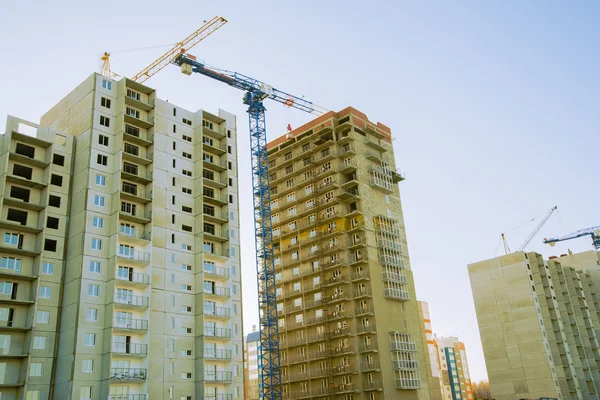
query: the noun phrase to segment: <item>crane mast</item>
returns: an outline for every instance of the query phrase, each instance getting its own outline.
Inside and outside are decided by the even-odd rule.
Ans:
[[[249,118],[254,213],[256,258],[259,307],[261,358],[260,376],[264,400],[282,400],[282,395],[276,290],[270,199],[269,170],[264,100],[268,98],[283,104],[312,114],[321,115],[327,110],[301,98],[276,89],[260,81],[236,72],[207,67],[192,56],[183,53],[172,62],[181,67],[181,71],[186,74],[199,73],[222,82],[246,92],[242,101],[248,106],[247,111]]]

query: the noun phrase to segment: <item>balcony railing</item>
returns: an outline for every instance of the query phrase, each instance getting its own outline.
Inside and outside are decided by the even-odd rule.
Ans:
[[[376,327],[375,323],[370,323],[367,325],[357,325],[357,333],[362,333],[371,332],[375,331]]]
[[[111,373],[110,378],[114,380],[147,380],[147,369],[135,368],[111,368]]]
[[[133,273],[127,276],[121,276],[117,274],[117,279],[122,281],[126,281],[134,283],[147,284],[149,284],[150,278],[150,276],[146,274],[137,273]]]
[[[123,250],[119,249],[116,254],[120,257],[128,259],[135,261],[148,262],[150,261],[150,253],[136,250]]]
[[[395,378],[396,388],[403,389],[419,389],[421,386],[421,380],[419,379],[409,379]]]
[[[209,315],[219,317],[229,318],[230,316],[230,309],[225,307],[205,307],[204,309],[204,313],[205,315]]]
[[[208,372],[205,371],[204,377],[206,382],[231,382],[232,378],[232,372],[228,371],[224,371]]]
[[[109,400],[145,400],[147,399],[147,395],[145,394],[109,394],[108,399]]]
[[[208,274],[217,275],[225,278],[229,278],[230,276],[230,271],[229,269],[205,264],[203,267],[203,271]]]
[[[146,344],[134,343],[128,343],[112,342],[112,352],[121,354],[142,355],[147,355],[147,351],[148,347]]]
[[[204,330],[204,335],[208,337],[227,338],[231,338],[231,329],[225,328],[216,328],[212,329],[206,328]]]
[[[406,300],[410,300],[410,295],[408,291],[397,289],[389,288],[385,288],[384,291],[384,297],[393,299]]]
[[[230,297],[230,289],[225,287],[216,286],[208,288],[206,286],[204,289],[204,293],[207,294],[224,297]]]
[[[390,350],[393,351],[411,352],[415,352],[417,351],[417,347],[416,343],[406,342],[399,342],[395,341],[397,342],[391,342],[390,345]]]
[[[129,295],[115,294],[114,301],[115,299],[115,303],[143,307],[148,307],[149,303],[149,298],[143,296]]]
[[[115,317],[114,320],[114,324],[113,328],[118,328],[131,330],[148,331],[148,321],[140,319],[134,319]]]
[[[221,349],[205,349],[204,354],[204,358],[210,359],[225,360],[230,360],[232,357],[232,352],[231,350]]]
[[[231,394],[204,394],[203,399],[206,400],[233,400],[233,395]]]

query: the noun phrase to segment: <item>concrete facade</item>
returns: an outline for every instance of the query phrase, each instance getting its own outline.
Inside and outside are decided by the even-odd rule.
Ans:
[[[468,265],[468,267],[492,395],[497,400],[546,397],[562,399],[597,399],[600,388],[600,346],[598,340],[600,336],[600,308],[597,297],[598,289],[592,276],[598,276],[600,269],[596,252],[589,252],[545,260],[537,253],[518,252]]]
[[[255,331],[248,334],[246,337],[244,344],[245,345],[244,352],[244,365],[245,387],[245,400],[258,400],[263,398],[260,390],[261,386],[261,383],[259,379],[260,365],[260,333]]]
[[[2,329],[10,335],[8,352],[24,356],[10,358],[6,374],[0,369],[2,399],[90,399],[135,400],[156,399],[195,399],[230,400],[243,397],[243,350],[237,174],[236,116],[220,110],[217,116],[202,110],[193,113],[156,97],[156,91],[125,78],[115,81],[94,73],[43,116],[34,138],[21,134],[11,117],[2,140],[1,184],[5,186],[0,227],[19,236],[0,248],[2,258],[20,256],[20,272],[0,270],[1,274],[20,284],[16,297],[25,296]],[[33,167],[33,177],[19,168],[14,170],[13,162]],[[13,207],[29,212],[25,224],[21,223],[22,213],[6,212]],[[46,337],[44,350],[37,350],[37,332]],[[31,192],[27,202],[23,190],[10,191],[13,184]],[[25,148],[18,144],[36,147],[34,156]],[[44,274],[50,262],[54,274]]]
[[[431,400],[441,400],[445,398],[443,395],[443,390],[441,386],[441,371],[439,361],[439,354],[437,344],[434,338],[429,310],[428,302],[418,301],[419,305],[419,315],[422,322],[423,332],[422,330],[423,339],[427,344],[427,350],[428,356],[425,360],[426,368]]]
[[[397,184],[404,178],[396,169],[390,129],[379,123],[371,123],[363,113],[351,108],[336,113],[330,112],[269,143],[272,223],[274,240],[283,387],[284,399],[315,398],[337,400],[429,399],[428,380],[424,379],[426,350],[421,334],[421,324],[407,248],[399,188]]]

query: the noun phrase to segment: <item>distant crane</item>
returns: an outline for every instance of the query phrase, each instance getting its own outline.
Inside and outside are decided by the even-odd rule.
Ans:
[[[282,395],[276,292],[276,287],[270,201],[270,190],[265,112],[263,99],[271,99],[284,105],[317,115],[323,115],[327,110],[299,97],[286,93],[260,81],[236,72],[207,67],[193,56],[183,53],[172,62],[180,67],[183,74],[199,73],[244,91],[243,103],[247,105],[249,118],[255,229],[255,238],[258,286],[261,357],[262,362],[260,376],[264,400],[282,400]]]
[[[544,239],[543,243],[553,246],[558,242],[565,241],[585,236],[591,236],[593,245],[595,249],[600,250],[600,226],[597,226],[589,228],[580,230],[571,233],[567,235],[555,238]]]
[[[144,82],[168,65],[172,63],[182,52],[189,50],[228,22],[224,17],[215,16],[201,27],[180,42],[176,43],[171,49],[154,61],[148,66],[133,76],[131,80],[141,83]],[[110,54],[106,51],[101,58],[103,62],[102,67],[101,74],[106,77],[113,78],[118,75],[112,72],[110,66]]]
[[[517,251],[524,251],[525,249],[533,239],[537,235],[541,229],[552,215],[557,209],[557,206],[554,206],[545,214],[543,218],[526,239],[523,243],[518,249]],[[505,253],[508,254],[512,252],[509,247],[504,232],[501,235],[504,246]],[[540,217],[535,217],[538,218]]]

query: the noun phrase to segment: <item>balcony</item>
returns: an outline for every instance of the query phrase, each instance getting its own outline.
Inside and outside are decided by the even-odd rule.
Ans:
[[[394,341],[390,343],[390,351],[411,352],[417,352],[417,348],[416,343],[410,342]]]
[[[364,372],[377,371],[381,369],[380,362],[377,360],[375,360],[371,362],[362,361],[360,365],[361,372]]]
[[[211,372],[205,371],[204,378],[205,382],[210,383],[231,383],[232,379],[232,372],[228,371],[221,371]]]
[[[205,285],[204,289],[204,293],[206,298],[214,298],[225,299],[230,297],[230,289],[226,287],[215,286],[208,288]]]
[[[373,381],[367,381],[363,383],[363,391],[381,391],[383,390],[383,386],[381,381],[377,380]]]
[[[203,180],[204,186],[209,187],[211,187],[217,189],[222,189],[227,187],[228,185],[228,178],[222,178],[220,179],[215,177],[213,178],[209,178],[205,176],[203,176]]]
[[[27,199],[25,199],[14,197],[4,197],[3,204],[9,206],[17,207],[33,211],[41,211],[46,206],[42,205],[41,199],[37,199],[36,201],[30,201],[30,196],[27,196]],[[11,195],[7,187],[5,192],[5,196]]]
[[[204,400],[233,400],[233,395],[231,394],[211,394],[213,395],[204,394],[203,397]]]
[[[124,163],[122,167],[121,174],[121,178],[145,185],[146,185],[152,182],[152,171],[145,171],[145,169],[141,168],[136,165]]]
[[[139,188],[135,185],[124,182],[123,181],[120,195],[121,199],[127,201],[132,201],[137,203],[146,204],[152,201],[152,191],[147,191],[143,188]]]
[[[136,108],[145,111],[151,111],[154,107],[154,100],[145,96],[144,97],[140,96],[135,92],[127,90],[125,96],[124,95],[125,100],[125,104]]]
[[[376,324],[374,323],[370,323],[366,325],[357,325],[356,331],[358,335],[359,334],[371,333],[375,332],[376,328]]]
[[[208,136],[219,140],[225,138],[226,136],[225,132],[221,132],[222,130],[224,131],[224,129],[220,129],[217,122],[217,126],[216,129],[211,128],[210,126],[206,126],[203,124],[202,130],[204,136]]]
[[[421,380],[417,378],[418,379],[410,379],[396,378],[395,380],[395,384],[397,389],[417,389],[421,388]]]
[[[361,271],[355,271],[351,273],[351,281],[353,282],[366,281],[370,280],[370,276],[369,272],[364,270],[359,270]]]
[[[204,335],[206,338],[217,339],[222,339],[227,340],[231,338],[231,329],[225,328],[216,328],[212,329],[206,328],[204,330]]]
[[[203,192],[203,199],[205,203],[221,207],[226,205],[229,204],[228,196],[226,194],[222,195],[215,193],[210,194],[210,195],[205,192],[204,194]]]
[[[144,287],[150,285],[150,276],[146,274],[142,274],[133,272],[126,276],[121,276],[117,274],[116,278],[119,282],[118,283],[119,285],[137,287]]]
[[[356,299],[367,298],[372,297],[371,290],[370,288],[366,287],[365,288],[353,291],[353,298]]]
[[[372,151],[370,151],[366,153],[366,158],[372,161],[379,163],[382,161],[382,154],[378,152]]]
[[[149,304],[149,297],[130,295],[123,295],[115,294],[114,301],[120,308],[135,309],[144,309],[148,308]]]
[[[110,373],[110,379],[116,381],[145,381],[147,378],[147,369],[137,368],[111,368]]]
[[[228,163],[227,160],[218,161],[216,160],[205,157],[204,159],[203,157],[203,166],[208,169],[214,171],[218,172],[222,172],[227,171],[228,167]]]
[[[112,342],[112,353],[122,356],[143,357],[148,354],[148,345],[144,344],[136,343],[128,343]]]
[[[410,296],[409,292],[404,290],[398,289],[389,288],[385,288],[384,291],[384,296],[385,298],[393,300],[408,301],[410,300]]]
[[[387,255],[383,254],[385,255],[380,255],[379,260],[380,264],[383,266],[390,266],[395,267],[404,268],[404,264],[403,260],[399,257],[395,257],[390,255]]]
[[[204,316],[207,317],[222,319],[229,319],[231,315],[230,309],[225,307],[205,307],[203,311],[204,311]]]
[[[225,143],[219,143],[219,141],[212,140],[208,139],[210,138],[204,137],[202,142],[203,146],[203,150],[220,156],[226,153],[227,153],[227,144]]]
[[[337,394],[359,392],[359,386],[353,383],[351,384],[341,384],[335,387],[334,392]]]
[[[228,215],[226,211],[221,211],[216,209],[214,210],[210,210],[204,209],[203,212],[203,217],[205,222],[208,222],[216,224],[224,224],[228,222]]]
[[[147,395],[145,394],[109,394],[108,399],[109,400],[145,400],[147,399]]]
[[[119,241],[123,242],[143,245],[147,245],[151,238],[151,231],[145,231],[139,232],[135,229],[127,227],[121,226],[119,232]]]
[[[124,146],[122,156],[122,160],[145,166],[150,165],[153,161],[153,152],[148,151],[144,148],[138,148],[128,143],[124,143]],[[126,140],[129,138],[125,137],[124,139]]]
[[[219,228],[211,229],[206,229],[202,232],[204,233],[204,238],[208,240],[220,242],[224,242],[229,240],[229,231],[225,229],[217,229]]]
[[[406,275],[398,273],[388,272],[382,272],[382,281],[387,282],[392,282],[404,284],[407,283],[407,279]]]
[[[373,315],[374,313],[374,309],[373,305],[369,305],[366,307],[356,307],[355,309],[355,313],[356,317],[368,315]]]
[[[369,136],[366,136],[364,140],[364,144],[370,147],[376,151],[381,153],[387,151],[387,147],[381,139],[376,139]]]
[[[364,341],[359,344],[359,351],[360,353],[373,352],[378,352],[378,346],[377,342],[373,342],[365,343]]]
[[[126,125],[123,134],[124,132],[123,140],[129,141],[133,143],[147,148],[148,147],[153,145],[153,141],[150,135],[145,131],[142,133],[139,128],[134,127]]]
[[[209,350],[205,349],[204,353],[204,357],[205,359],[214,360],[222,360],[227,361],[232,359],[232,352],[231,350],[221,349]]]
[[[114,331],[127,332],[135,331],[142,332],[146,332],[148,329],[148,320],[136,319],[122,318],[116,317],[114,318],[113,329]]]
[[[143,209],[138,208],[132,212],[125,211],[123,207],[119,213],[119,218],[123,220],[140,224],[146,224],[151,223],[152,215],[151,211],[144,213]]]
[[[120,259],[126,260],[133,264],[145,265],[150,262],[150,252],[145,252],[134,250],[125,250],[119,249],[116,256]]]
[[[372,168],[369,172],[369,183],[372,188],[378,189],[386,193],[390,194],[394,192],[395,187],[391,177],[380,171]]]
[[[203,271],[205,275],[205,278],[212,278],[221,280],[225,280],[229,279],[230,275],[230,270],[227,268],[218,267],[213,265],[206,265],[206,263],[203,267]]]

